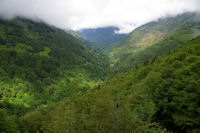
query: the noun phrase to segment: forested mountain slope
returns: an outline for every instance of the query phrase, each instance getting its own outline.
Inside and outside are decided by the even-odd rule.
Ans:
[[[90,47],[95,50],[100,50],[101,48],[101,46],[100,46],[94,42],[90,40],[89,40],[86,38],[82,36],[76,32],[72,30],[67,30],[66,32],[70,34],[74,37],[76,38],[85,44],[86,44]]]
[[[68,99],[56,104],[49,105],[45,107],[41,107],[34,111],[32,111],[21,117],[19,123],[24,123],[19,126],[19,130],[33,132],[68,132],[95,133],[99,132],[104,133],[120,133],[122,132],[129,133],[133,132],[138,133],[165,133],[169,132],[180,133],[196,133],[200,131],[200,109],[199,105],[200,101],[199,97],[200,93],[200,37],[195,39],[180,46],[166,55],[144,63],[137,66],[128,72],[120,74],[114,77],[107,79],[103,84],[88,90],[84,93],[77,91],[70,97]],[[5,116],[5,120],[10,118]],[[7,127],[12,126],[8,124]]]
[[[34,22],[30,20],[19,18],[11,20],[6,20],[0,19],[0,108],[6,108],[10,113],[20,114],[26,112],[26,110],[46,103],[58,101],[70,95],[69,91],[75,85],[83,91],[96,84],[105,77],[108,69],[108,63],[106,58],[99,53],[97,53],[83,43],[64,31],[47,25],[41,22]]]
[[[96,47],[92,46],[97,49],[102,49],[107,47],[112,44],[117,42],[124,38],[126,35],[127,34],[122,34],[114,33],[120,29],[116,27],[103,27],[101,28],[97,28],[83,29],[76,32],[89,40],[93,42],[98,46]]]
[[[158,133],[196,133],[200,132],[200,63],[200,28],[199,15],[194,13],[188,13],[172,18],[163,19],[157,22],[147,24],[138,28],[125,39],[110,47],[105,53],[112,49],[110,56],[113,62],[118,63],[114,67],[116,71],[125,70],[113,76],[108,75],[109,71],[107,58],[93,50],[83,43],[64,31],[40,22],[34,22],[26,19],[18,18],[11,20],[0,20],[0,132],[13,133],[19,132],[30,133],[67,133]],[[127,44],[122,42],[128,40]],[[100,83],[99,82],[105,79],[105,81]]]
[[[140,27],[136,29],[131,33],[124,39],[115,44],[112,45],[103,51],[111,58],[111,59],[114,64],[115,62],[115,67],[126,70],[130,67],[134,65],[142,62],[148,59],[152,59],[155,57],[166,53],[180,45],[200,35],[200,14],[198,13],[192,13],[188,12],[174,17],[163,18],[155,22],[151,22]]]

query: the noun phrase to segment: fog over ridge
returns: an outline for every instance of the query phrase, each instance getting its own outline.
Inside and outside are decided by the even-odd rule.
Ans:
[[[150,21],[159,19],[160,17],[169,16],[167,15],[173,16],[188,11],[198,11],[200,8],[200,0],[0,0],[0,16],[3,16],[5,18],[12,18],[18,16],[25,17],[31,19],[38,19],[55,26],[64,29],[68,29],[79,30],[85,28],[94,28],[108,26],[116,26],[120,28],[120,32],[119,30],[118,33],[127,33],[131,31],[135,28]]]

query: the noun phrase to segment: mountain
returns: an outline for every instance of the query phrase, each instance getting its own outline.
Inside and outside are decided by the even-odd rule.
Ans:
[[[65,31],[41,22],[37,22],[22,18],[17,18],[10,20],[6,20],[0,19],[0,132],[7,133],[48,133],[100,133],[133,133],[196,133],[200,132],[200,68],[200,15],[196,13],[187,13],[174,17],[163,18],[155,22],[151,22],[139,27],[122,40],[108,47],[103,52],[109,56],[112,64],[109,62],[107,57],[91,48],[83,43],[83,38],[72,31],[71,33]],[[110,75],[110,68],[115,70]]]
[[[166,53],[180,45],[200,35],[200,15],[197,13],[185,13],[174,17],[170,17],[159,19],[158,21],[152,22],[149,23],[141,26],[136,29],[120,41],[110,46],[106,49],[105,48],[104,53],[108,55],[117,69],[119,68],[123,70],[127,70],[127,68],[131,67],[136,64],[144,62],[146,60],[155,58],[157,56],[162,55]]]
[[[48,105],[29,112],[20,118],[22,124],[21,128],[26,132],[60,132],[93,133],[97,132],[106,133],[110,133],[114,132],[118,133],[122,132],[129,133],[133,132],[138,133],[165,133],[169,132],[180,133],[196,133],[200,131],[199,122],[200,124],[200,106],[199,108],[200,85],[200,36],[180,46],[168,54],[145,63],[133,68],[127,72],[119,74],[109,78],[102,84],[90,89],[85,93],[76,93],[70,98],[55,104]]]
[[[11,113],[22,114],[28,110],[47,103],[58,101],[69,96],[71,88],[75,88],[81,91],[85,91],[89,88],[96,85],[99,82],[104,79],[108,70],[108,62],[106,57],[101,54],[94,51],[83,43],[64,31],[41,22],[36,22],[22,18],[16,18],[12,20],[6,20],[0,19],[0,91],[0,107],[5,108]]]
[[[100,46],[94,42],[91,41],[84,37],[72,30],[68,30],[66,31],[68,34],[72,34],[71,35],[79,40],[85,44],[86,44],[93,49],[96,50],[100,49]]]
[[[84,29],[77,31],[77,33],[91,41],[97,44],[99,46],[95,49],[102,49],[112,44],[117,42],[126,36],[126,34],[119,34],[114,32],[119,30],[119,28],[117,27],[104,27],[102,28],[96,28]]]

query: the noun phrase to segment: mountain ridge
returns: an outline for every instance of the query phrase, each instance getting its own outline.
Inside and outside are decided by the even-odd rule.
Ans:
[[[12,113],[12,108],[15,104],[19,105],[22,110],[30,109],[42,104],[58,101],[65,97],[69,96],[68,91],[73,87],[71,87],[76,81],[76,87],[83,91],[84,91],[102,80],[105,76],[108,69],[108,62],[106,57],[101,54],[96,52],[63,30],[50,26],[40,22],[36,22],[22,18],[18,18],[10,20],[0,20],[0,71],[1,75],[0,79],[0,89],[1,93],[0,106],[7,107]]]
[[[114,32],[119,30],[121,30],[117,27],[108,26],[108,27],[95,28],[91,28],[79,30],[76,32],[79,34],[91,41],[97,44],[98,48],[99,49],[103,49],[105,48],[113,43],[117,42],[118,41],[126,36],[126,34],[119,34]]]
[[[177,133],[196,133],[200,131],[200,109],[199,105],[200,87],[200,15],[193,13],[186,13],[175,17],[162,19],[156,22],[151,22],[136,29],[124,39],[108,48],[104,53],[110,56],[111,62],[108,59],[101,51],[94,50],[84,43],[85,39],[77,34],[73,31],[65,31],[45,24],[41,22],[36,22],[22,18],[18,18],[11,20],[0,20],[0,132],[16,133],[20,132],[41,133],[47,132],[58,133],[119,133],[123,132],[130,133],[166,133],[170,132]],[[112,63],[109,68],[109,63]]]
[[[63,132],[70,130],[77,132],[97,132],[101,131],[102,133],[113,132],[129,132],[133,131],[137,133],[143,133],[147,132],[154,133],[172,132],[176,133],[181,132],[188,132],[195,133],[199,131],[199,125],[200,119],[198,114],[200,113],[198,104],[199,98],[198,100],[200,84],[199,79],[200,75],[199,70],[200,62],[199,58],[200,52],[200,37],[198,37],[178,47],[170,53],[156,59],[133,68],[127,72],[118,74],[113,77],[106,79],[104,83],[88,90],[86,93],[75,93],[71,98],[52,105],[48,105],[47,107],[41,107],[26,114],[21,118],[23,123],[29,123],[24,125],[25,131],[35,131],[39,130],[49,132],[51,131],[56,132],[58,131]],[[34,121],[40,122],[42,124],[34,123]],[[59,112],[58,116],[52,115]],[[55,125],[55,120],[59,124]],[[68,117],[73,115],[75,117]],[[47,118],[49,121],[46,122]]]
[[[115,62],[116,66],[118,66],[127,69],[126,65],[130,64],[133,65],[137,64],[149,59],[153,59],[156,55],[161,55],[168,52],[176,47],[181,44],[190,40],[194,38],[200,34],[199,30],[199,21],[195,20],[200,17],[199,13],[185,13],[175,17],[165,18],[163,18],[156,22],[151,22],[137,28],[132,32],[124,39],[123,39],[117,43],[110,46],[106,49],[105,48],[104,53],[108,55],[111,59],[114,64]]]

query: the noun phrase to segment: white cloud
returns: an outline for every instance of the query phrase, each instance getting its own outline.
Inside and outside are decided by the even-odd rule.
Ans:
[[[197,11],[200,7],[200,0],[0,0],[0,15],[9,18],[16,16],[21,16],[34,19],[40,19],[52,25],[65,29],[71,29],[76,30],[84,28],[93,28],[107,26],[118,26],[120,29],[119,33],[124,33],[132,31],[135,28],[143,24],[167,15],[174,15],[182,13],[186,11]]]

